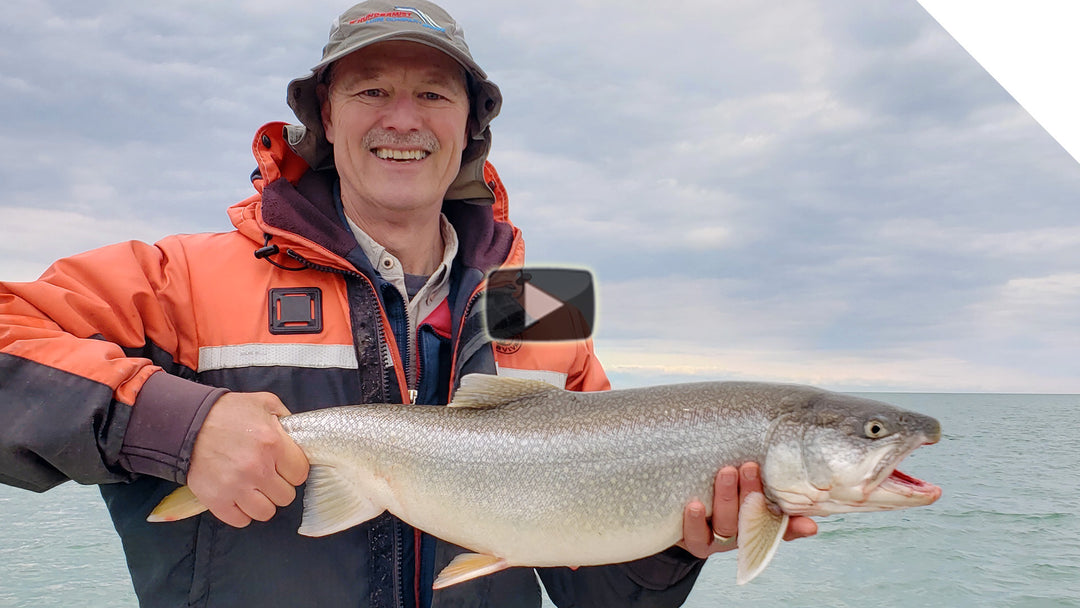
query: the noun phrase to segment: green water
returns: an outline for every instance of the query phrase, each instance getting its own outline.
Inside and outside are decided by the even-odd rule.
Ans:
[[[750,584],[737,588],[733,553],[712,557],[685,606],[695,608],[726,606],[1003,606],[1080,606],[1080,396],[952,394],[874,394],[869,396],[935,416],[942,422],[944,436],[939,444],[922,448],[909,457],[901,470],[943,486],[944,498],[929,507],[896,512],[853,514],[821,519],[819,536],[783,544],[769,568]],[[77,606],[85,608],[136,606],[120,548],[96,489],[66,484],[41,496],[0,485],[0,607],[38,608]]]

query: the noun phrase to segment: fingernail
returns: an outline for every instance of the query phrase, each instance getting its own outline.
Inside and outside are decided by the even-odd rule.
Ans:
[[[692,504],[689,508],[690,515],[695,518],[704,517],[704,506],[700,504]]]
[[[748,480],[754,480],[757,478],[758,472],[756,467],[745,467],[742,472],[744,478]]]
[[[727,469],[721,471],[720,476],[720,482],[724,485],[731,486],[737,484],[737,474],[735,470]]]

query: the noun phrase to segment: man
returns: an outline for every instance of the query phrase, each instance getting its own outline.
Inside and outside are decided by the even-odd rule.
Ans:
[[[375,0],[352,7],[335,22],[321,61],[309,75],[289,83],[288,100],[302,125],[267,124],[255,135],[255,195],[229,209],[234,232],[169,237],[153,246],[137,243],[115,245],[59,261],[36,282],[0,287],[0,404],[6,423],[0,431],[0,481],[41,492],[68,479],[98,484],[123,542],[135,589],[143,606],[538,606],[539,590],[534,572],[519,567],[432,593],[432,578],[460,549],[426,535],[388,514],[338,534],[313,539],[296,534],[302,503],[295,499],[309,468],[303,453],[282,430],[277,417],[298,411],[359,402],[446,403],[463,375],[470,373],[540,376],[573,390],[603,390],[610,387],[588,341],[498,349],[483,339],[476,302],[486,271],[523,262],[522,235],[507,219],[507,195],[487,158],[490,128],[502,102],[499,90],[472,59],[459,26],[439,7],[421,0],[404,7]],[[628,564],[538,572],[555,603],[570,606],[675,606],[683,602],[708,554],[733,548],[739,495],[760,488],[754,463],[719,472],[711,522],[699,502],[686,507],[683,547]],[[169,524],[148,524],[144,518],[162,497],[185,482],[213,514]],[[796,518],[789,537],[813,534],[813,521]]]

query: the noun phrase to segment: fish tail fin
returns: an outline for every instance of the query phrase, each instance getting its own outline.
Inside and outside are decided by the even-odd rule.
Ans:
[[[191,517],[208,510],[192,492],[189,487],[185,485],[172,492],[157,505],[147,518],[147,522],[171,522]]]
[[[382,513],[385,509],[375,505],[372,501],[357,494],[352,483],[332,466],[326,465],[311,465],[305,491],[302,524],[297,532],[306,536],[323,536],[338,532],[372,519]]]
[[[433,584],[433,589],[440,589],[489,574],[495,573],[510,567],[506,560],[490,555],[471,553],[464,553],[455,557],[438,575]]]
[[[776,514],[769,507],[765,496],[759,492],[754,492],[747,495],[739,509],[738,537],[737,576],[736,583],[741,586],[753,579],[765,569],[772,559],[781,541],[789,519],[787,514]]]

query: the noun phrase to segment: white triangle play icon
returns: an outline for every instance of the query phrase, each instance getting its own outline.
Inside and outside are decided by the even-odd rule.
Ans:
[[[521,302],[526,316],[525,320],[524,329],[530,328],[551,313],[563,306],[563,302],[544,291],[536,287],[531,282],[526,282],[523,287]]]

